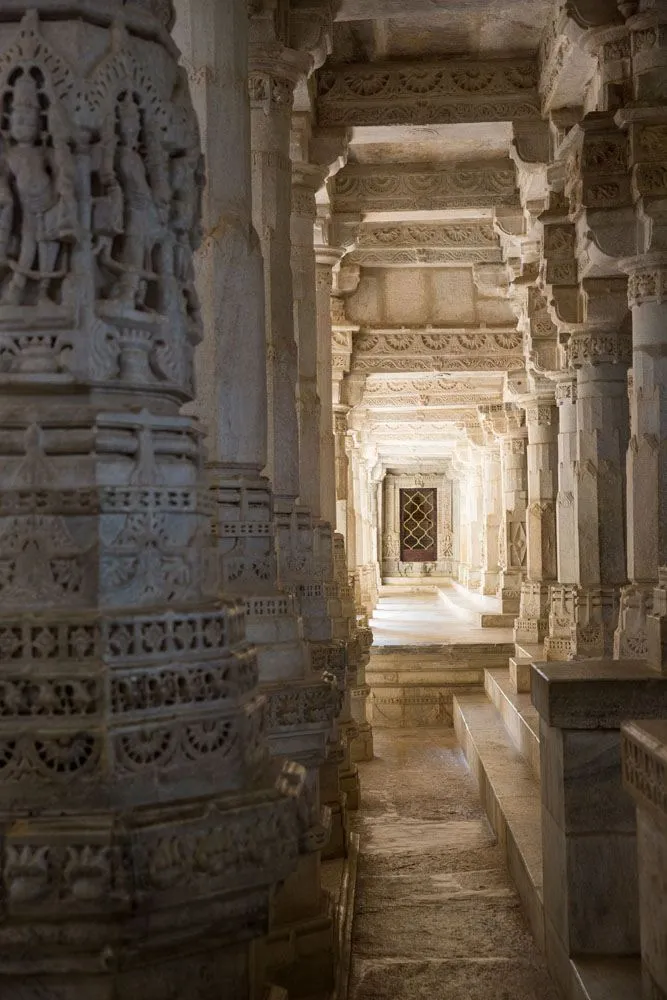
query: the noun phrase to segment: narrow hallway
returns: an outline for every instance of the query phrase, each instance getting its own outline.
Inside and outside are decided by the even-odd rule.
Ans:
[[[500,850],[480,806],[474,782],[452,729],[377,731],[374,761],[360,765],[364,793],[362,805],[355,819],[355,828],[361,837],[353,939],[350,1000],[558,1000],[542,958],[531,937]]]

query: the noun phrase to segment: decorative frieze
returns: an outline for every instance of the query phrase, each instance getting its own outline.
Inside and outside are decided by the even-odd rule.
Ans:
[[[407,63],[397,62],[375,65],[348,65],[328,67],[318,73],[317,86],[318,123],[322,126],[396,125],[405,124],[415,125],[466,122],[490,122],[540,118],[537,94],[537,67],[532,59],[519,60],[469,61],[447,60]]]
[[[331,184],[332,202],[337,212],[426,210],[502,206],[519,206],[514,163],[509,160],[499,160],[454,167],[448,166],[424,167],[416,163],[397,167],[382,165],[349,165],[338,174]]]

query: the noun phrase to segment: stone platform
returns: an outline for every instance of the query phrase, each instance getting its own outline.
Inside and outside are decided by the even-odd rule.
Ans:
[[[484,670],[484,690],[456,693],[453,700],[453,722],[456,733],[479,789],[480,797],[490,823],[504,852],[508,868],[516,886],[533,935],[540,948],[546,952],[550,967],[554,958],[549,952],[556,946],[553,935],[546,933],[543,900],[543,859],[539,729],[537,715],[528,694],[514,692],[509,670],[497,668]],[[567,968],[565,992],[561,989],[562,1000],[641,1000],[641,960],[633,958],[595,957],[562,958]]]
[[[474,627],[446,608],[439,598],[437,587],[385,587],[371,623],[375,639],[365,677],[371,689],[369,704],[370,721],[375,728],[395,728],[440,725],[452,726],[452,695],[483,689],[485,667],[505,667],[514,650],[510,629],[483,629]]]

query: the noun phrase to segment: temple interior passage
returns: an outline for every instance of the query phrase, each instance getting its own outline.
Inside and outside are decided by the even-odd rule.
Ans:
[[[0,1000],[667,1000],[667,0],[8,0],[0,5]]]
[[[453,730],[423,729],[380,734],[375,740],[375,760],[360,767],[365,799],[353,823],[361,841],[356,894],[357,904],[352,940],[351,1000],[417,1000],[422,997],[467,1000],[559,1000],[540,951],[532,939],[500,847],[479,802],[477,790]]]

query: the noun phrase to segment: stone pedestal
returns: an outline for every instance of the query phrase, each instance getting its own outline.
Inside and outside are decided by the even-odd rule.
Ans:
[[[667,925],[667,720],[631,722],[623,724],[622,739],[623,783],[636,804],[639,911],[644,997],[648,1000],[667,996],[667,939],[665,932]]]
[[[627,716],[652,719],[667,715],[667,679],[648,669],[643,661],[594,660],[571,663],[535,663],[532,675],[532,701],[540,716],[540,731],[545,933],[549,966],[565,997],[570,995],[570,956],[634,955],[639,952],[639,909],[637,863],[637,832],[633,804],[621,784],[621,724]]]

